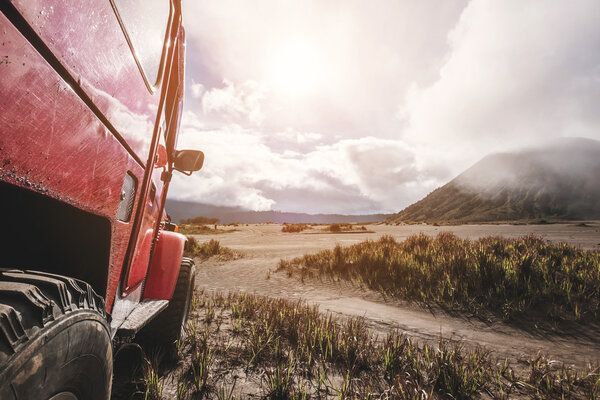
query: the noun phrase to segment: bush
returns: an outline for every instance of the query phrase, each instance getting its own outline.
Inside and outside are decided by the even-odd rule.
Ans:
[[[285,222],[282,228],[282,232],[291,233],[296,233],[301,232],[307,229],[310,229],[310,225],[301,223],[299,224],[287,224]]]
[[[198,234],[210,234],[219,233],[219,232],[212,228],[208,226],[204,225],[190,224],[192,225],[179,225],[178,230],[179,233],[187,235]]]
[[[352,224],[344,223],[335,223],[330,225],[324,230],[334,233],[351,231],[354,229],[353,228]]]
[[[341,231],[341,227],[340,224],[332,224],[326,229],[329,230],[331,232],[339,232]]]
[[[188,257],[194,257],[209,258],[213,256],[218,256],[222,259],[232,259],[239,258],[240,254],[235,252],[229,248],[221,246],[219,241],[212,239],[207,242],[199,243],[193,236],[187,236],[187,240],[184,249],[184,255]]]
[[[207,225],[211,225],[218,224],[220,220],[218,219],[220,218],[214,218],[201,216],[197,216],[197,217],[187,219],[183,219],[179,222],[182,224],[188,224]]]

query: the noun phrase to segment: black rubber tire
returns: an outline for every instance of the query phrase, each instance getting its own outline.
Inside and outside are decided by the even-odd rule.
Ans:
[[[142,342],[163,346],[168,349],[172,349],[177,341],[181,338],[187,321],[195,284],[195,265],[192,259],[183,256],[177,281],[172,298],[169,302],[169,305],[138,334]]]
[[[89,285],[84,282],[70,278],[41,272],[0,269],[0,399],[13,400],[37,399],[44,400],[62,399],[95,400],[109,400],[111,392],[113,360],[111,336],[103,299],[96,294]]]

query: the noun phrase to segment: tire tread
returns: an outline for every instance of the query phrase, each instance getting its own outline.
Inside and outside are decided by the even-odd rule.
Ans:
[[[29,342],[36,334],[55,320],[70,312],[83,309],[92,310],[107,318],[107,314],[104,305],[104,300],[94,292],[90,285],[82,281],[54,274],[34,271],[25,271],[13,269],[0,269],[0,371],[5,364],[10,363],[10,358]]]

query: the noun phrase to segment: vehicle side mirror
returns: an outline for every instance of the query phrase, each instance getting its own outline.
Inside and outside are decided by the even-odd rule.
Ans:
[[[173,165],[175,170],[177,170],[187,175],[191,175],[192,172],[200,170],[202,168],[204,160],[204,154],[202,151],[194,150],[179,150],[176,151]]]

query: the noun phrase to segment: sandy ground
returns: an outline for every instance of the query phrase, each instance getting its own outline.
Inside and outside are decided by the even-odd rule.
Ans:
[[[470,346],[484,346],[499,358],[520,359],[529,359],[539,354],[579,367],[600,361],[600,338],[596,327],[578,328],[567,333],[555,333],[536,329],[532,326],[525,329],[509,325],[497,320],[482,320],[413,304],[407,304],[383,298],[380,294],[343,282],[309,280],[302,282],[297,277],[288,277],[286,272],[274,272],[280,259],[295,257],[325,249],[331,249],[337,244],[348,245],[368,239],[377,239],[382,235],[390,235],[399,240],[422,232],[429,235],[436,235],[440,232],[450,231],[463,238],[476,238],[489,235],[516,237],[532,233],[551,242],[565,242],[583,249],[600,250],[600,222],[596,221],[584,226],[573,224],[529,225],[470,225],[441,227],[421,225],[404,226],[372,225],[367,226],[374,233],[330,234],[313,230],[300,233],[282,233],[280,224],[237,226],[238,232],[215,235],[195,235],[199,241],[219,240],[221,244],[243,253],[244,258],[226,262],[215,260],[204,262],[197,261],[197,287],[217,291],[245,291],[262,295],[295,299],[301,298],[312,304],[318,304],[321,310],[345,316],[365,316],[374,331],[383,335],[391,329],[398,329],[420,340],[435,342],[440,336]]]

